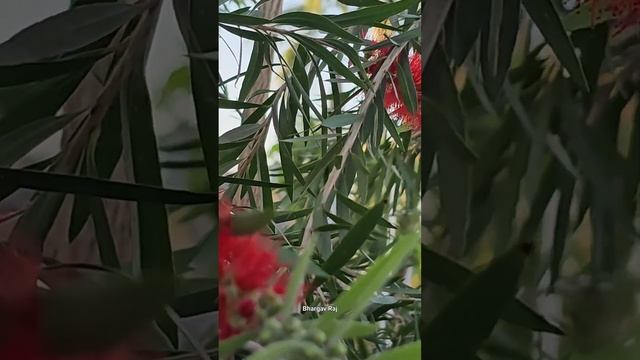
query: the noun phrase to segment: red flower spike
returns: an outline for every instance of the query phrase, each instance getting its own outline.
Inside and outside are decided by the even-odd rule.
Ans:
[[[605,14],[613,20],[613,35],[619,34],[632,26],[640,25],[640,0],[581,0],[581,5],[586,5],[590,6],[592,21],[593,25],[603,18],[603,14]]]
[[[392,117],[400,120],[405,124],[415,130],[419,131],[421,128],[421,115],[422,95],[421,91],[422,73],[421,55],[417,54],[411,54],[409,58],[410,71],[411,71],[417,94],[417,100],[418,100],[416,112],[411,112],[407,106],[404,103],[399,93],[398,86],[398,82],[394,75],[398,72],[391,72],[392,74],[393,83],[387,86],[385,94],[385,107],[389,110]]]
[[[399,81],[397,77],[398,71],[398,60],[394,61],[390,66],[388,71],[390,78],[386,85],[384,103],[386,109],[394,120],[398,120],[416,131],[421,131],[421,113],[422,95],[421,91],[422,75],[422,64],[420,54],[413,52],[409,54],[409,62],[410,68],[417,94],[417,108],[415,112],[411,111],[404,102],[399,92]],[[378,72],[382,63],[392,50],[392,46],[388,46],[373,51],[370,57],[373,63],[366,69],[370,76],[375,76]],[[377,39],[374,34],[373,42],[378,42],[382,39]]]
[[[39,270],[39,260],[23,256],[12,246],[8,244],[0,244],[0,281],[3,285],[0,289],[0,340],[0,359],[15,360],[127,360],[141,359],[139,355],[134,356],[127,346],[122,345],[105,352],[92,354],[61,355],[52,353],[45,348],[40,326],[40,319],[37,286],[37,281]]]
[[[258,233],[250,234],[234,234],[231,223],[231,204],[221,201],[219,207],[218,249],[219,257],[219,274],[221,281],[219,292],[219,337],[223,339],[236,335],[256,325],[258,321],[256,315],[258,306],[254,300],[266,295],[281,297],[285,294],[288,281],[287,267],[279,262],[278,255],[278,249],[270,240]]]

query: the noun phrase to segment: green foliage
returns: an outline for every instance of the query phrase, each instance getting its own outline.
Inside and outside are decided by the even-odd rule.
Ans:
[[[27,27],[0,45],[0,207],[19,207],[15,215],[2,217],[4,232],[1,237],[22,252],[42,261],[40,301],[43,318],[43,336],[49,349],[73,354],[100,351],[123,343],[141,331],[148,337],[147,349],[171,356],[196,354],[205,360],[216,351],[215,333],[208,335],[206,340],[194,339],[191,328],[183,324],[185,318],[196,315],[204,316],[212,329],[217,291],[216,240],[212,228],[194,247],[175,251],[177,240],[170,235],[175,210],[207,209],[204,216],[213,220],[212,204],[219,198],[214,191],[168,189],[164,187],[158,142],[149,91],[145,74],[149,48],[155,32],[160,2],[152,1],[128,5],[121,1],[73,1],[71,8]],[[213,20],[213,8],[207,11],[208,1],[190,1],[187,14],[177,1],[176,12],[181,27],[190,37],[186,42],[191,52],[189,68],[183,70],[194,78],[186,84],[193,94],[198,117],[213,115],[215,82],[210,58],[217,41],[202,41],[209,38],[207,25]],[[216,136],[200,138],[196,148],[214,160],[209,164],[214,174],[210,190],[217,181]],[[24,189],[33,191],[17,205],[10,195],[24,195]],[[34,150],[42,145],[45,153],[44,159],[34,158]],[[60,134],[59,146],[50,146],[52,137]],[[9,326],[3,317],[1,327]]]
[[[575,9],[565,9],[569,2],[511,0],[474,1],[428,1],[424,14],[434,11],[438,17],[427,15],[422,31],[425,66],[423,92],[426,102],[423,153],[427,165],[423,169],[423,274],[426,284],[423,300],[430,310],[424,315],[423,355],[433,358],[453,357],[475,359],[532,359],[539,355],[554,359],[627,357],[596,349],[618,349],[636,337],[632,329],[636,321],[635,307],[624,306],[632,299],[634,275],[627,271],[637,234],[637,174],[638,132],[637,82],[628,77],[637,67],[632,60],[637,56],[634,24],[621,33],[607,23],[618,20],[606,1],[599,11],[596,2],[576,2]],[[524,263],[507,249],[516,249],[525,244],[533,244],[533,251]],[[615,309],[622,309],[631,320],[622,325]],[[549,350],[548,344],[560,342],[560,350]],[[604,289],[629,288],[629,293]],[[598,326],[590,326],[596,314]]]
[[[273,214],[272,222],[266,227],[267,234],[284,242],[285,257],[293,266],[284,306],[277,317],[264,322],[254,333],[225,339],[220,346],[223,357],[231,354],[247,359],[367,358],[399,346],[398,354],[415,354],[418,339],[419,291],[404,281],[405,273],[416,272],[412,255],[418,241],[417,222],[420,158],[419,133],[390,118],[391,109],[385,108],[384,95],[390,79],[386,74],[393,63],[398,63],[398,95],[412,111],[417,111],[418,95],[408,61],[409,51],[419,51],[417,22],[420,12],[419,1],[404,0],[386,3],[376,1],[348,3],[355,7],[336,15],[315,14],[299,11],[283,12],[270,18],[262,16],[261,10],[268,7],[267,3],[245,8],[228,3],[221,4],[219,18],[222,38],[228,42],[236,36],[251,44],[251,54],[242,53],[243,64],[235,76],[221,79],[218,92],[225,116],[234,116],[238,122],[232,129],[219,136],[222,186],[228,199],[236,205],[261,210],[265,214]],[[296,312],[296,297],[301,288],[306,292],[305,304],[309,306],[336,305],[337,312]],[[368,73],[373,50],[386,45],[392,52],[376,62],[384,69],[377,77]],[[374,26],[394,30],[390,40],[380,39],[379,45],[361,35]],[[299,321],[300,331],[288,332],[288,326]],[[250,340],[261,345],[260,351],[253,351]]]

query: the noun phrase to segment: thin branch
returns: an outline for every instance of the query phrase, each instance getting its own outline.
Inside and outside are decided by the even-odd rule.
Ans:
[[[339,155],[341,159],[341,163],[339,167],[334,167],[329,175],[320,195],[319,201],[320,206],[328,202],[331,195],[334,190],[338,179],[343,169],[345,168],[346,162],[359,135],[368,110],[375,98],[377,91],[384,81],[387,72],[408,43],[406,43],[394,48],[389,54],[374,77],[372,86],[368,91],[358,113],[359,118],[350,128],[345,142]],[[301,248],[306,248],[310,242],[314,226],[313,222],[314,216],[310,216],[304,231]]]

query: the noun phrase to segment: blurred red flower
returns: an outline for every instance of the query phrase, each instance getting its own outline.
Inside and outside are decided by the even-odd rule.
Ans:
[[[85,354],[65,355],[55,354],[45,348],[40,326],[39,305],[37,289],[37,282],[39,271],[39,261],[22,255],[12,246],[7,244],[0,244],[0,282],[2,286],[0,292],[0,359],[23,360],[129,360],[140,359],[132,354],[126,346],[119,346],[111,350],[95,354]]]
[[[238,234],[234,232],[231,222],[231,204],[221,201],[219,207],[219,275],[221,284],[219,290],[219,337],[223,339],[240,333],[255,326],[259,320],[256,315],[259,300],[264,296],[283,297],[288,279],[288,268],[278,260],[278,248],[269,240],[259,233],[247,234]]]
[[[590,6],[590,9],[593,23],[599,22],[604,17],[613,19],[614,23],[613,33],[616,34],[621,32],[634,25],[640,25],[640,0],[581,0],[581,4]]]

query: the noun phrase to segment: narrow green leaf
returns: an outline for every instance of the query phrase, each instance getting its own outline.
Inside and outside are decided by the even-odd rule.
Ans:
[[[322,268],[329,274],[332,275],[338,272],[351,258],[361,247],[375,227],[377,223],[381,218],[386,202],[381,202],[365,213],[359,221],[355,223],[351,230],[341,239],[339,244],[334,250],[329,258],[322,264]]]
[[[61,129],[77,116],[77,114],[67,114],[59,116],[49,117],[29,122],[22,126],[13,130],[0,135],[0,153],[2,156],[0,159],[0,167],[10,167],[18,160],[31,151],[31,150]]]
[[[573,44],[551,0],[522,0],[525,7],[534,22],[540,30],[551,47],[562,65],[565,67],[575,82],[586,91],[590,90],[583,68],[575,52]]]
[[[101,198],[91,197],[88,200],[90,204],[90,211],[94,226],[96,239],[101,262],[105,266],[110,267],[118,270],[121,266],[118,256],[112,231],[110,225],[108,216]]]
[[[343,194],[339,192],[336,195],[338,200],[346,205],[350,209],[354,212],[363,215],[369,210],[364,206],[351,199]],[[379,225],[393,229],[398,228],[383,218],[382,217],[378,222]]]
[[[37,257],[41,256],[45,241],[57,217],[66,195],[59,193],[40,193],[33,203],[19,219],[17,223],[14,227],[9,237],[9,242],[13,244],[22,252]]]
[[[369,51],[390,46],[399,44],[406,43],[412,40],[420,38],[421,33],[420,29],[412,29],[407,31],[406,31],[382,41],[372,44],[363,49],[363,51]]]
[[[313,208],[304,209],[293,211],[284,211],[276,212],[273,221],[276,223],[280,223],[288,221],[292,221],[297,219],[308,215],[312,212]]]
[[[382,2],[377,0],[338,0],[338,2],[346,5],[359,7],[372,6],[381,5],[386,4]]]
[[[334,145],[330,148],[322,159],[316,164],[311,172],[304,181],[305,187],[303,192],[307,190],[311,185],[314,180],[323,172],[325,168],[333,163],[336,157],[342,149],[345,139],[344,137],[338,139]]]
[[[438,150],[445,150],[453,156],[467,163],[473,163],[477,157],[466,144],[466,139],[462,136],[464,128],[464,116],[462,112],[458,95],[444,51],[441,47],[436,47],[426,66],[423,76],[431,81],[423,83],[423,98],[425,117],[432,120],[425,123],[425,131],[423,136],[435,145]]]
[[[211,61],[190,57],[190,71],[193,96],[196,112],[196,117],[209,183],[210,190],[214,192],[217,182],[218,168],[218,157],[212,149],[216,149],[218,145],[218,139],[217,126],[214,121],[218,115],[216,69]],[[214,24],[211,20],[211,15],[217,11],[214,2],[207,0],[200,0],[186,1],[174,0],[173,4],[180,30],[187,46],[189,53],[205,53],[216,51],[218,47],[218,39],[209,35],[214,31]]]
[[[303,250],[296,262],[288,282],[282,308],[281,314],[285,316],[289,315],[291,310],[297,302],[301,293],[303,293],[305,285],[305,278],[312,263],[312,256],[316,249],[316,241],[315,236]]]
[[[100,132],[95,149],[95,153],[96,173],[97,177],[105,179],[110,179],[121,157],[123,148],[122,143],[123,139],[122,134],[122,124],[119,100],[116,99],[100,124]]]
[[[423,334],[425,341],[423,349],[423,356],[428,359],[465,358],[475,353],[485,339],[489,336],[503,311],[512,300],[518,288],[519,278],[525,262],[526,257],[530,250],[528,245],[519,245],[507,253],[499,257],[486,269],[474,276],[438,314],[427,326]]]
[[[248,93],[257,80],[262,69],[261,68],[264,62],[265,54],[268,49],[267,44],[259,42],[255,42],[252,50],[251,55],[245,76],[243,80],[242,85],[238,98],[239,101],[245,101],[250,94]]]
[[[90,215],[90,204],[89,200],[87,196],[75,196],[73,202],[73,206],[68,231],[68,236],[69,242],[73,242],[79,234],[84,227]]]
[[[418,104],[417,94],[414,79],[410,66],[408,57],[408,53],[405,49],[399,57],[398,77],[399,81],[399,86],[400,94],[405,105],[411,113],[416,113]]]
[[[419,239],[419,234],[415,233],[400,235],[395,243],[389,252],[375,260],[373,264],[369,267],[367,273],[352,282],[351,287],[348,291],[341,293],[334,304],[337,308],[337,312],[328,312],[323,314],[319,319],[319,328],[327,332],[333,338],[338,338],[343,334],[346,329],[339,324],[343,321],[337,322],[334,321],[348,313],[347,320],[357,318],[368,305],[371,298],[387,281],[389,277],[395,274],[402,266],[406,258],[414,248]]]
[[[356,122],[359,116],[357,114],[347,113],[342,114],[334,115],[324,120],[322,123],[323,127],[332,128],[342,127],[346,126],[351,125]]]
[[[423,15],[421,23],[425,25],[421,27],[422,35],[421,43],[422,47],[422,55],[425,63],[429,61],[430,57],[440,35],[442,29],[454,2],[453,0],[433,0],[425,3],[423,10]],[[423,70],[423,75],[427,72]]]
[[[133,49],[132,58],[133,65],[131,71],[125,79],[120,93],[123,127],[128,130],[126,140],[130,149],[133,174],[133,178],[136,183],[159,187],[163,186],[152,108],[145,72],[146,60],[146,47]],[[137,238],[138,242],[134,273],[141,273],[143,277],[156,276],[175,277],[167,210],[164,204],[156,202],[138,202],[136,209]],[[156,322],[158,326],[173,345],[178,346],[178,328],[165,312]],[[202,73],[197,81],[206,81]],[[199,72],[192,68],[192,75]],[[217,178],[217,163],[214,174]],[[194,88],[194,97],[198,93]],[[196,112],[199,104],[196,100]],[[213,117],[207,119],[210,124]]]
[[[560,199],[556,215],[556,220],[554,230],[553,244],[551,252],[550,277],[550,286],[552,289],[559,276],[566,242],[570,223],[570,214],[573,197],[573,193],[575,188],[575,180],[570,175],[562,174],[560,180]]]
[[[452,31],[453,32],[452,57],[456,66],[458,66],[463,63],[472,47],[476,42],[483,26],[487,23],[490,13],[492,0],[481,0],[475,1],[456,1],[453,10],[453,19],[454,23]]]
[[[50,17],[34,24],[21,31],[0,45],[0,65],[12,65],[30,63],[63,55],[93,43],[108,35],[127,23],[140,12],[143,8],[139,6],[135,6],[118,3],[102,3],[76,7]]]
[[[330,17],[330,19],[340,26],[345,27],[357,25],[373,25],[377,22],[384,20],[392,16],[400,13],[418,3],[419,0],[401,0],[386,4],[368,7],[350,12]]]
[[[0,168],[0,183],[5,183],[36,190],[60,193],[79,194],[123,200],[171,204],[203,204],[216,202],[218,198],[217,193],[199,193],[177,190],[170,190],[154,186],[125,183],[78,176],[57,174],[23,169],[14,169]]]
[[[342,135],[338,134],[320,134],[322,135],[317,135],[298,137],[293,138],[289,139],[282,139],[279,141],[289,143],[308,142],[317,141],[334,138]]]
[[[244,15],[228,13],[218,13],[218,21],[223,24],[227,24],[239,26],[263,25],[269,23],[269,20],[253,16]]]
[[[150,100],[144,73],[144,63],[140,61],[129,77],[122,91],[121,102],[123,109],[123,120],[129,128],[131,152],[133,165],[133,173],[136,183],[159,187],[162,187],[162,181]],[[141,270],[144,274],[158,272],[170,276],[173,272],[171,244],[169,234],[167,214],[164,204],[156,202],[140,201],[137,207]]]
[[[0,123],[0,133],[6,133],[25,126],[32,121],[56,116],[60,108],[77,87],[82,78],[86,75],[87,69],[83,69],[72,73],[48,79],[15,86],[5,87],[0,88]],[[38,104],[38,106],[33,106],[33,104]]]
[[[293,11],[277,16],[270,21],[271,23],[291,25],[301,27],[307,27],[316,30],[324,31],[328,34],[334,35],[357,44],[362,43],[362,39],[357,37],[345,30],[327,17],[320,15],[307,12],[303,12]]]
[[[468,283],[473,276],[473,272],[459,264],[429,249],[423,245],[421,253],[422,262],[429,265],[422,267],[422,276],[424,280],[443,287],[453,292],[458,292],[464,285]],[[564,334],[562,330],[550,323],[540,315],[519,300],[514,299],[511,304],[507,306],[501,317],[505,321],[536,331],[547,332],[560,335]]]
[[[499,2],[492,2],[493,6],[490,20],[482,34],[481,50],[482,56],[482,70],[485,88],[491,97],[494,98],[502,87],[508,71],[511,65],[511,60],[520,24],[520,20],[521,0],[503,0]]]
[[[83,54],[52,60],[24,64],[0,66],[0,87],[14,86],[31,82],[44,80],[76,72],[80,69],[87,68],[109,52],[101,50],[100,51],[88,52]]]
[[[236,101],[225,99],[219,99],[219,108],[222,109],[246,109],[259,107],[262,105],[258,104],[245,102]]]
[[[237,142],[254,136],[259,129],[263,126],[259,124],[245,124],[230,130],[219,137],[219,143],[222,144]]]
[[[350,81],[354,84],[363,88],[367,87],[361,79],[357,76],[329,51],[312,39],[302,35],[291,33],[293,34],[288,34],[306,48],[307,50],[312,52],[320,58],[334,71],[341,75],[346,79]]]
[[[283,184],[266,182],[262,181],[240,178],[233,177],[219,176],[218,179],[218,184],[229,183],[234,184],[238,184],[248,186],[266,187],[277,188],[284,188],[290,185],[286,184]]]

